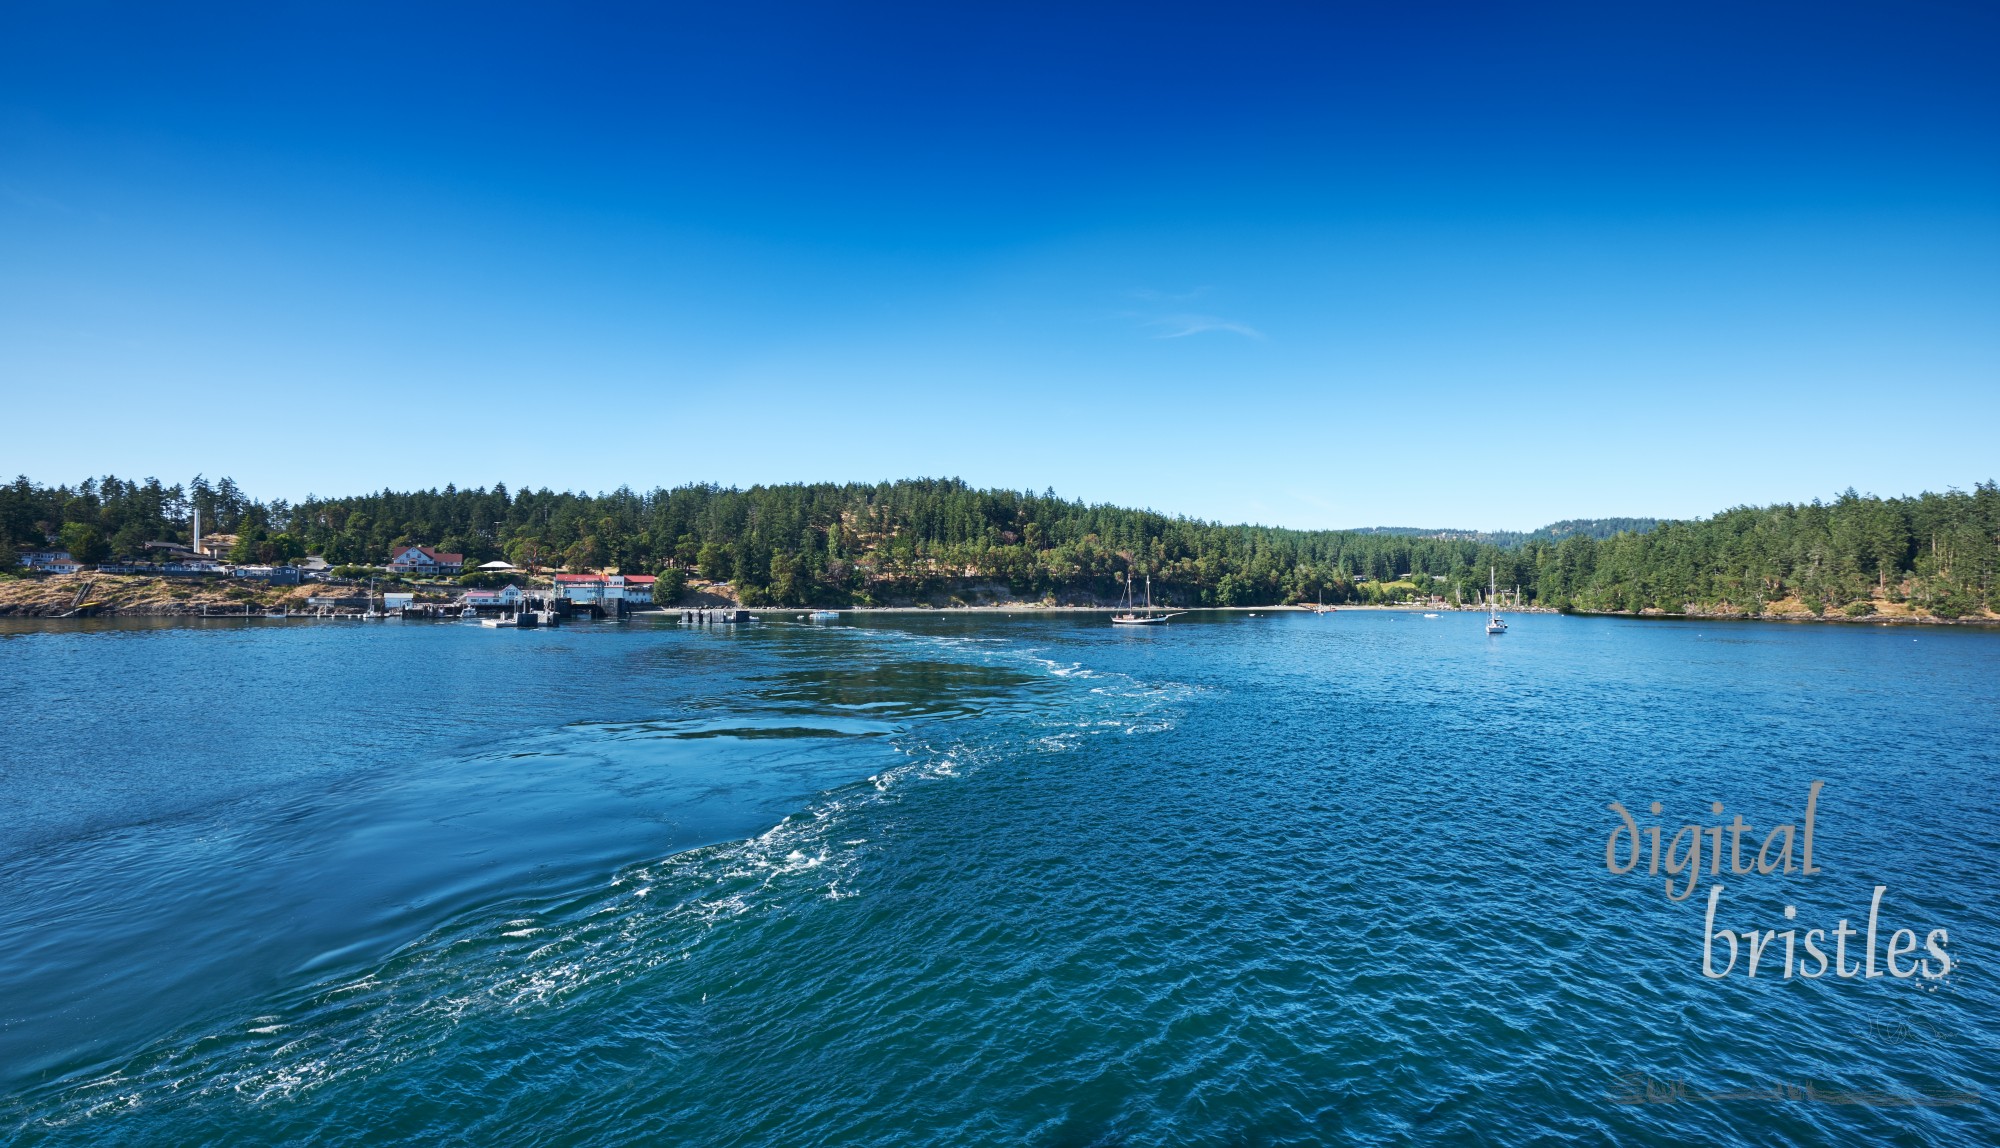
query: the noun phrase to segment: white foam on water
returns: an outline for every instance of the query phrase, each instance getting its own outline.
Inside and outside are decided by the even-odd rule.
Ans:
[[[951,639],[858,630],[867,640],[929,645],[977,661],[1028,668],[1053,681],[1089,681],[1089,691],[1065,690],[1072,709],[1044,709],[1043,736],[1023,739],[1018,724],[987,744],[956,737],[929,743],[922,724],[890,735],[906,759],[855,784],[831,791],[753,837],[680,853],[624,869],[564,907],[524,916],[520,905],[504,922],[464,920],[442,924],[361,978],[303,991],[293,1007],[256,1017],[250,1034],[238,1026],[225,1035],[188,1033],[133,1059],[129,1072],[68,1088],[43,1108],[58,1120],[81,1119],[139,1104],[142,1098],[227,1093],[257,1104],[297,1096],[343,1077],[434,1054],[462,1027],[484,1016],[507,1018],[567,1006],[600,985],[615,985],[671,962],[679,969],[703,945],[746,922],[779,919],[808,902],[839,903],[867,897],[867,865],[876,833],[856,833],[870,818],[938,782],[958,783],[1018,752],[1070,752],[1087,734],[1156,732],[1173,728],[1172,706],[1192,693],[1185,687],[1160,686],[1027,652],[1012,638]],[[298,1036],[272,1049],[270,1038],[287,1031]],[[512,943],[530,936],[539,942],[529,952]],[[1097,713],[1075,714],[1076,702]]]

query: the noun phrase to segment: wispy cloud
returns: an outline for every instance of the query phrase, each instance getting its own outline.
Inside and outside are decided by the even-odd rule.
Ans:
[[[1148,306],[1142,309],[1123,312],[1124,317],[1151,331],[1155,339],[1178,339],[1211,332],[1220,332],[1260,340],[1266,336],[1247,322],[1212,314],[1178,309],[1172,305],[1189,303],[1206,295],[1211,289],[1204,286],[1181,292],[1169,292],[1152,289],[1138,289],[1129,293],[1132,298]]]
[[[1231,333],[1258,340],[1265,338],[1262,332],[1243,322],[1211,315],[1184,313],[1147,318],[1142,325],[1156,330],[1155,338],[1174,339],[1215,331]]]
[[[69,215],[77,214],[75,209],[64,202],[32,192],[12,180],[0,180],[0,198],[26,208]]]

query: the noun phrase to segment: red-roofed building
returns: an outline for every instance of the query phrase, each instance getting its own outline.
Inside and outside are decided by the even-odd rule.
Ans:
[[[628,603],[643,604],[651,604],[654,599],[654,589],[657,582],[656,576],[638,574],[614,576],[608,580],[615,585],[622,584],[625,599]]]
[[[462,572],[464,559],[462,554],[441,552],[426,546],[400,546],[395,549],[388,565],[390,570],[402,573],[456,575]]]
[[[556,596],[576,604],[603,606],[614,598],[606,576],[599,574],[556,574],[554,578]]]
[[[560,573],[554,575],[555,591],[556,595],[576,603],[598,603],[608,599],[608,579],[602,574],[580,574]]]

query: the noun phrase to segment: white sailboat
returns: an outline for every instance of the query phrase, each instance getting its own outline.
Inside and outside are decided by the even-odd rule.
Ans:
[[[1150,596],[1150,574],[1147,574],[1144,610],[1143,614],[1136,612],[1132,602],[1132,584],[1128,573],[1125,579],[1125,593],[1124,612],[1113,615],[1111,620],[1114,625],[1148,625],[1163,624],[1178,613],[1161,614],[1154,614]]]
[[[1489,621],[1486,627],[1486,634],[1491,635],[1498,635],[1504,633],[1507,629],[1507,624],[1497,616],[1495,602],[1495,596],[1497,592],[1497,581],[1494,568],[1489,566]]]

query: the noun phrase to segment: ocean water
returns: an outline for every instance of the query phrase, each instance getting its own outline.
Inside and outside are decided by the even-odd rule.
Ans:
[[[1138,631],[1080,618],[954,614],[699,630],[646,621],[517,633],[439,624],[208,622],[0,623],[0,692],[8,723],[0,802],[0,1141],[22,1144],[1093,1144],[2000,1143],[2000,1004],[1993,957],[2000,902],[2000,634],[1940,629],[1675,623],[1528,615],[1491,640],[1477,616],[1345,611],[1331,616],[1199,614]],[[1811,976],[1784,961],[1782,930],[1864,928],[1879,885],[1880,946],[1946,929],[1944,976]],[[1648,827],[1755,825],[1683,901],[1668,899],[1664,875],[1606,868],[1618,802]],[[1717,928],[1771,933],[1756,975],[1703,976],[1705,914],[1718,884]],[[1813,781],[1814,873],[1733,873],[1779,823],[1802,828]]]

